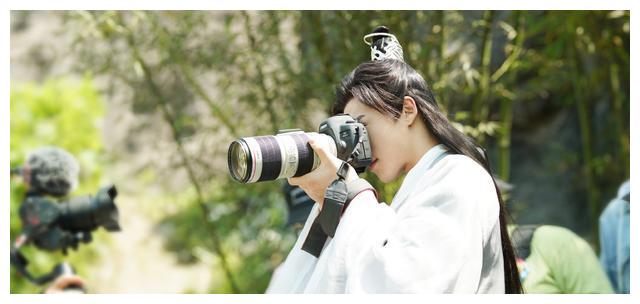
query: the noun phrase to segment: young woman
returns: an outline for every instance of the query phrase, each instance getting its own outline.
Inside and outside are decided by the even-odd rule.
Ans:
[[[300,249],[310,227],[322,207],[325,189],[337,178],[336,173],[342,162],[330,153],[328,148],[317,142],[309,143],[321,159],[320,167],[304,176],[288,179],[291,184],[301,186],[316,203],[294,247],[272,280],[268,292],[354,293],[522,293],[514,253],[506,228],[505,211],[487,162],[471,140],[453,127],[439,109],[432,93],[424,80],[413,68],[400,60],[387,59],[363,63],[343,79],[337,91],[334,113],[346,113],[358,118],[367,127],[372,147],[373,161],[369,169],[384,182],[390,182],[406,172],[406,177],[390,205],[379,203],[373,191],[364,191],[353,198],[344,212],[334,238],[327,242],[318,259]],[[347,185],[359,178],[351,167],[346,179]]]

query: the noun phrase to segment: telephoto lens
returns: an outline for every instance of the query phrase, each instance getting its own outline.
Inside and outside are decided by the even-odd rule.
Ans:
[[[311,138],[317,141],[326,141],[330,145],[333,156],[337,154],[335,141],[328,135],[312,132],[304,132],[299,130],[281,133],[277,135],[246,137],[233,141],[230,145],[228,151],[228,164],[231,175],[234,179],[242,183],[250,183],[302,176],[318,167],[320,160],[308,143]]]

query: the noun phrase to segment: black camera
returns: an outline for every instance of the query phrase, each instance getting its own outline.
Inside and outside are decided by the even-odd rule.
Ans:
[[[118,210],[114,200],[118,194],[115,185],[110,185],[99,190],[95,196],[86,196],[78,197],[62,202],[54,202],[43,194],[34,192],[28,193],[19,210],[20,217],[23,225],[22,232],[13,245],[11,252],[11,263],[24,277],[37,284],[43,284],[55,278],[59,271],[55,269],[49,274],[39,277],[33,277],[26,269],[28,262],[25,256],[19,251],[21,247],[31,242],[41,249],[50,251],[61,250],[66,254],[69,248],[76,249],[80,243],[89,243],[92,239],[91,232],[101,227],[109,231],[120,231],[120,226],[118,220]]]
[[[61,249],[64,253],[69,248],[76,249],[80,242],[87,243],[91,241],[91,232],[102,226],[108,231],[120,231],[118,220],[118,211],[114,201],[117,195],[116,186],[110,185],[99,190],[95,196],[87,196],[77,197],[65,202],[57,203],[51,201],[44,196],[36,195],[28,195],[19,210],[24,232],[29,232],[31,240],[40,248],[51,251]]]
[[[347,114],[338,114],[327,119],[320,124],[318,132],[305,132],[301,130],[284,130],[275,135],[247,137],[236,140],[231,143],[228,150],[228,165],[231,176],[236,180],[242,183],[249,183],[301,176],[314,170],[320,163],[319,158],[308,143],[309,139],[313,138],[318,141],[330,141],[331,153],[350,164],[359,173],[363,173],[371,163],[372,159],[369,137],[366,129],[362,123]]]

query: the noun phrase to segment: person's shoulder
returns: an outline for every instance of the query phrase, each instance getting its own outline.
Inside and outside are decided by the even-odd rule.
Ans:
[[[541,238],[550,239],[554,239],[560,241],[567,241],[574,240],[580,238],[579,236],[569,229],[564,227],[557,226],[551,225],[542,225],[536,229],[535,234],[536,236],[540,236]]]
[[[457,181],[457,185],[463,185],[466,187],[485,187],[489,186],[493,189],[493,181],[489,173],[478,163],[466,155],[458,154],[450,154],[443,158],[441,162],[434,167],[438,166],[438,168],[446,178],[453,181]]]
[[[540,246],[554,248],[559,251],[572,251],[577,250],[579,251],[592,250],[589,244],[580,236],[568,228],[551,225],[542,225],[536,229],[532,242],[532,246]]]
[[[468,204],[479,203],[476,207],[485,206],[488,204],[495,208],[487,208],[491,217],[498,212],[497,195],[493,181],[490,174],[479,164],[472,159],[464,155],[454,154],[450,154],[445,157],[438,163],[433,166],[429,179],[424,181],[426,187],[424,191],[429,191],[437,189],[438,192],[450,199],[449,202],[463,203],[466,208],[471,208]]]
[[[606,217],[614,217],[618,215],[620,213],[619,210],[628,207],[628,202],[622,199],[618,198],[613,198],[607,205],[602,212],[600,216],[601,220],[602,219]]]

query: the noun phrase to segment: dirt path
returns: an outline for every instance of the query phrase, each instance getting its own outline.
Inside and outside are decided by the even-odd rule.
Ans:
[[[117,199],[123,231],[112,234],[112,245],[100,247],[99,260],[92,275],[91,282],[88,282],[90,291],[97,293],[181,293],[187,291],[199,293],[206,293],[212,279],[211,267],[203,263],[187,266],[178,264],[174,255],[163,248],[163,241],[160,235],[153,233],[153,222],[149,216],[145,216],[145,205],[154,202],[146,202],[134,197],[121,195]]]

